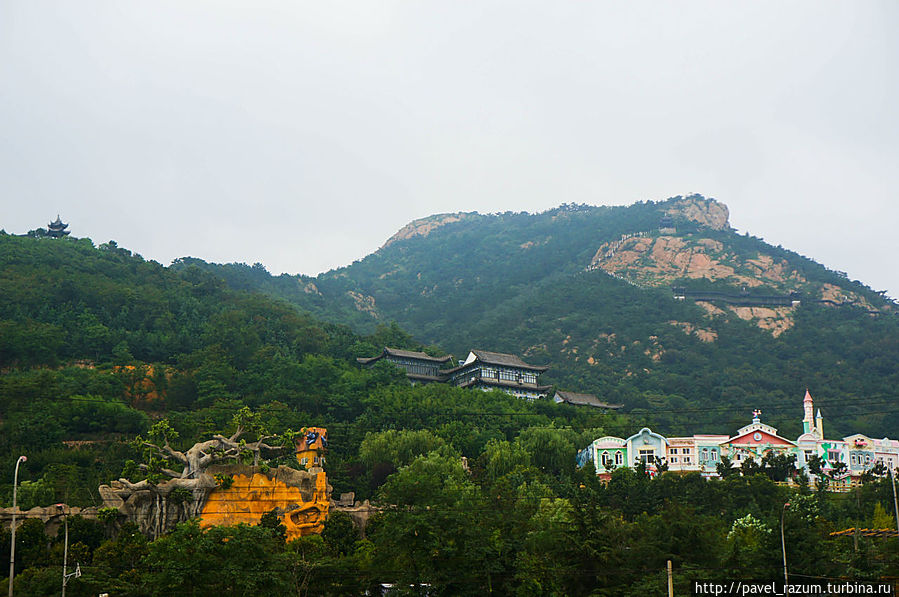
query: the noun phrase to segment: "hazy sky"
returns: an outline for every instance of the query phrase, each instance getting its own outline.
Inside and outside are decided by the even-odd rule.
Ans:
[[[623,204],[698,191],[728,204],[733,226],[801,253],[899,297],[899,204],[893,200],[899,180],[899,2],[888,1],[714,2],[394,2],[58,1],[0,1],[0,228],[16,234],[44,225],[59,213],[76,236],[116,242],[162,264],[187,254],[211,261],[263,262],[271,272],[314,274],[365,256],[411,219],[445,211],[541,211],[562,203]]]

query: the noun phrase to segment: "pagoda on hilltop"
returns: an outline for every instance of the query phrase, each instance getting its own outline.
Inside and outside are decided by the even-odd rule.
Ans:
[[[66,230],[68,224],[62,222],[58,214],[56,221],[48,223],[48,236],[54,238],[58,238],[66,236],[70,234],[70,231]]]

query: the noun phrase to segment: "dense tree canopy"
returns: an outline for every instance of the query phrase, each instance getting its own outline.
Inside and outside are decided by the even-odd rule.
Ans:
[[[265,271],[255,267],[224,282],[216,269],[188,259],[168,269],[110,243],[96,247],[87,239],[23,238],[0,234],[0,499],[8,505],[16,455],[29,456],[20,473],[19,505],[96,505],[96,486],[122,476],[133,478],[144,455],[134,438],[158,432],[163,418],[171,450],[183,452],[203,438],[235,433],[235,412],[251,413],[253,438],[314,425],[329,428],[328,476],[336,494],[349,490],[379,506],[362,536],[343,514],[335,514],[323,535],[285,544],[276,523],[203,530],[193,521],[154,541],[115,521],[70,521],[70,563],[79,562],[84,576],[69,582],[70,595],[364,594],[392,582],[400,594],[625,595],[662,592],[666,560],[674,561],[677,592],[686,593],[689,580],[741,576],[777,577],[780,556],[774,536],[785,501],[791,502],[785,520],[791,567],[799,574],[866,578],[899,573],[899,540],[831,537],[829,532],[853,526],[892,526],[890,483],[874,478],[850,495],[778,486],[786,461],[714,481],[666,472],[653,480],[638,470],[618,469],[607,486],[574,465],[575,451],[602,434],[626,435],[649,423],[668,433],[714,422],[714,430],[730,430],[733,408],[788,399],[784,376],[814,369],[817,380],[845,390],[848,421],[876,429],[890,418],[854,398],[883,399],[895,375],[895,339],[889,322],[838,310],[800,310],[793,339],[776,340],[748,326],[733,325],[713,350],[680,334],[661,335],[669,355],[654,362],[642,345],[592,366],[573,359],[552,378],[570,385],[591,383],[603,397],[628,401],[629,415],[436,385],[412,386],[387,362],[361,369],[354,360],[387,345],[439,353],[441,348],[424,346],[393,323],[354,332],[348,327],[316,320],[293,305],[237,286],[243,275],[271,284]],[[448,261],[432,258],[440,272],[421,275],[430,285],[453,269],[484,262],[483,289],[456,305],[456,295],[410,308],[403,324],[432,321],[420,339],[448,338],[442,349],[492,340],[489,348],[515,350],[526,334],[548,344],[533,351],[535,361],[553,352],[553,325],[575,338],[603,329],[641,343],[672,311],[653,293],[634,294],[620,282],[584,278],[565,268],[577,243],[545,241],[559,254],[536,262],[487,263],[483,254],[517,242],[511,223],[557,239],[556,224],[575,239],[592,212],[574,208],[536,222],[521,214],[503,214],[494,239]],[[62,537],[49,537],[35,520],[17,533],[17,592],[37,596],[58,592]],[[481,335],[459,328],[462,312],[485,300],[497,307],[480,319]],[[616,212],[607,237],[656,213],[644,205],[631,212]],[[530,277],[537,265],[571,274],[544,284]],[[342,281],[335,279],[304,290],[311,297]],[[389,255],[404,256],[415,243],[391,245]],[[9,532],[1,531],[0,559],[8,555]],[[406,290],[378,302],[401,304]],[[361,264],[374,276],[379,256]],[[692,307],[674,304],[678,317],[687,317]],[[515,270],[515,288],[501,276]]]

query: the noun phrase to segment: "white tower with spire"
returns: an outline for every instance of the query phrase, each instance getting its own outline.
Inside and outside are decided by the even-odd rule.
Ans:
[[[807,388],[803,403],[804,412],[803,425],[803,432],[808,433],[814,431],[815,428],[813,400]]]

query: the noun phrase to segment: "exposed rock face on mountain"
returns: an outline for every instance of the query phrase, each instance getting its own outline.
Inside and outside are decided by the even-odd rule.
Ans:
[[[434,230],[447,224],[469,219],[480,217],[476,212],[458,212],[456,213],[438,214],[418,219],[411,222],[402,228],[386,241],[382,248],[383,249],[400,240],[404,240],[418,236],[427,236]]]
[[[625,277],[633,282],[647,286],[669,286],[676,281],[684,279],[704,279],[712,281],[726,281],[736,287],[756,288],[764,285],[791,290],[807,281],[784,260],[761,254],[747,258],[725,249],[722,242],[710,238],[665,236],[638,236],[604,244],[598,249],[591,262],[590,269],[599,268],[609,273]]]
[[[361,293],[353,291],[347,291],[347,295],[351,297],[357,310],[371,315],[374,319],[378,319],[379,315],[375,303],[374,297],[361,294]]]
[[[355,263],[302,282],[313,282],[319,293],[304,292],[294,279],[272,278],[268,290],[307,309],[319,317],[372,333],[380,323],[394,322],[422,342],[459,355],[474,347],[523,355],[534,364],[551,366],[544,379],[565,389],[593,393],[634,408],[666,407],[669,394],[679,396],[673,405],[736,406],[750,410],[770,401],[773,389],[786,396],[797,391],[796,385],[826,385],[836,396],[886,395],[899,381],[899,323],[893,303],[867,287],[798,254],[729,228],[727,207],[718,201],[694,195],[625,206],[562,205],[542,213],[445,214],[411,222],[376,252]],[[670,287],[684,288],[683,300],[677,300]],[[249,271],[236,282],[250,281]]]
[[[802,292],[806,300],[823,300],[832,305],[856,305],[873,313],[879,310],[866,298],[858,293],[831,283],[813,284],[788,260],[759,252],[749,254],[737,251],[720,240],[705,237],[701,233],[679,236],[638,233],[623,235],[620,239],[602,244],[592,258],[588,271],[600,270],[641,287],[667,287],[692,281],[721,282],[736,290],[754,291],[758,294]],[[725,305],[717,306],[707,303],[700,304],[710,317],[731,313],[744,320],[749,321],[777,336],[793,326],[793,307],[777,307]],[[727,207],[715,202],[723,211],[710,204],[708,209],[697,207],[696,199],[687,199],[685,204],[692,213],[709,214],[713,224],[726,223]],[[882,305],[883,310],[889,311],[889,305]]]
[[[675,199],[665,212],[672,217],[681,217],[708,227],[715,230],[724,230],[729,228],[729,211],[726,205],[713,199],[708,199],[695,195]]]

